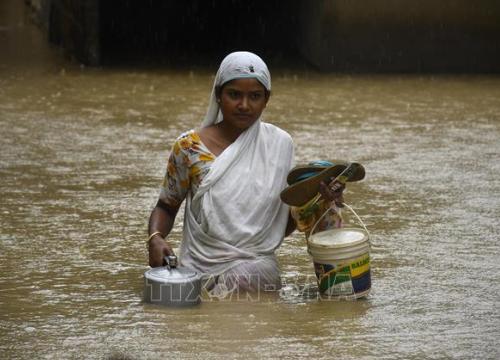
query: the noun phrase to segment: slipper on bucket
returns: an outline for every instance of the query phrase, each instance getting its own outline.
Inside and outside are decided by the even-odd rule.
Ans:
[[[319,191],[319,186],[321,181],[327,183],[342,174],[342,179],[338,179],[343,183],[347,181],[358,181],[364,178],[365,172],[363,166],[358,163],[344,163],[342,164],[337,164],[326,168],[316,173],[311,174],[302,180],[297,180],[282,191],[280,195],[281,200],[286,203],[293,206],[302,206],[317,195]]]

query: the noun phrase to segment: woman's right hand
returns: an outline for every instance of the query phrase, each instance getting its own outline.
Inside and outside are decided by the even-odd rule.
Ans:
[[[159,267],[164,265],[164,257],[170,255],[175,255],[173,250],[169,244],[159,235],[155,235],[149,242],[148,251],[149,249],[149,265],[152,267]]]
[[[343,196],[343,192],[345,188],[345,185],[339,182],[335,181],[328,185],[324,182],[320,182],[319,192],[322,196],[322,198],[330,202],[335,202],[336,206],[343,207],[343,203],[344,201]]]

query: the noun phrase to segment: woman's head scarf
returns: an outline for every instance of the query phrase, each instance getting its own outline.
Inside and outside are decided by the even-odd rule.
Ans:
[[[234,52],[226,56],[223,60],[216,75],[213,86],[206,115],[200,127],[206,127],[222,121],[222,116],[216,96],[216,88],[221,86],[230,81],[235,79],[248,78],[256,78],[269,92],[271,89],[271,77],[267,66],[259,56],[250,52],[241,51],[239,52]]]

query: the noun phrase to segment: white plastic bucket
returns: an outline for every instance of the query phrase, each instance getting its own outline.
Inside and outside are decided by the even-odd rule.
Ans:
[[[370,257],[370,249],[369,234],[366,228],[346,228],[332,229],[314,233],[308,237],[308,251],[312,258],[317,279],[320,293],[335,298],[358,298],[366,296],[369,292],[371,288]],[[323,217],[323,215],[313,228],[312,231]]]

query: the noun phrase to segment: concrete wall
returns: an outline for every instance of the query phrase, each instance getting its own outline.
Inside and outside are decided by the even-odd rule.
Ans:
[[[97,0],[25,0],[38,15],[39,22],[44,25],[51,41],[62,46],[82,63],[93,65],[101,64],[105,54],[123,49],[140,54],[145,51],[157,51],[160,56],[175,57],[184,47],[191,50],[190,56],[198,58],[218,45],[217,54],[240,48],[256,49],[267,57],[266,51],[279,51],[280,46],[288,51],[291,44],[301,56],[323,71],[372,72],[500,72],[500,0],[298,0],[276,1],[255,0],[251,2],[232,0],[211,2],[207,0],[161,1],[122,0],[115,3]],[[286,24],[284,30],[276,24]],[[173,5],[176,11],[168,11]]]
[[[303,56],[322,70],[347,71],[381,71],[500,72],[500,1],[496,0],[423,0],[413,1],[391,0],[323,0],[313,1],[301,0],[299,47]]]
[[[99,0],[25,0],[25,4],[33,10],[35,20],[40,24],[42,28],[47,34],[49,41],[66,49],[68,54],[84,64],[91,65],[99,65],[101,60],[99,12]]]

